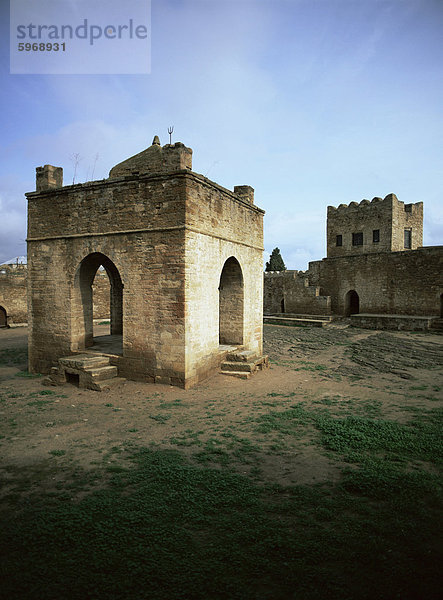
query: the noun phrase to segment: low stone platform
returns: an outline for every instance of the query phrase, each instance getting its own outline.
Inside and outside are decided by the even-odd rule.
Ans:
[[[89,389],[97,391],[104,391],[126,380],[118,376],[118,370],[116,366],[111,365],[109,357],[102,355],[94,354],[79,354],[71,356],[59,358],[58,366],[52,368],[50,373],[43,383],[51,385],[62,385],[66,383],[70,383],[84,389]]]
[[[259,356],[253,351],[244,350],[228,353],[226,359],[221,365],[221,374],[233,376],[243,379],[249,379],[252,374],[259,370],[262,370],[269,367],[269,359],[267,355]]]
[[[352,315],[351,314],[350,321],[351,326],[368,329],[389,330],[420,331],[425,331],[434,330],[434,324],[438,326],[439,317],[433,316],[402,315],[392,314],[369,314],[361,313]]]
[[[309,316],[302,316],[296,317],[284,315],[264,315],[264,323],[266,324],[281,325],[295,327],[323,327],[332,321],[332,316],[319,316],[315,315]]]

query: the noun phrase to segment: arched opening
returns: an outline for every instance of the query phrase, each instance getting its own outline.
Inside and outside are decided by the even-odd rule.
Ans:
[[[285,301],[283,297],[281,300],[281,313],[285,313]]]
[[[359,296],[355,290],[351,290],[346,293],[345,299],[345,316],[349,316],[353,314],[359,314]]]
[[[7,327],[7,316],[6,309],[1,306],[0,307],[0,327]]]
[[[102,253],[92,253],[83,259],[79,266],[75,275],[72,314],[72,340],[73,350],[82,350],[92,346],[98,350],[112,354],[122,354],[123,314],[123,285],[117,268],[113,262]],[[109,315],[110,327],[107,335],[98,335],[94,338],[94,329],[93,320],[94,310],[93,285],[98,269],[102,266],[109,279]]]
[[[443,294],[441,294],[440,297],[440,318],[443,318]]]
[[[102,325],[106,323],[109,324],[108,328],[110,333],[111,310],[110,307],[110,282],[109,277],[105,269],[101,265],[95,275],[92,286],[93,302],[93,314],[94,324],[98,322]]]
[[[234,257],[230,257],[225,261],[220,278],[219,291],[219,344],[239,345],[243,344],[243,325],[244,319],[243,312],[244,308],[243,277],[241,268],[239,262]]]

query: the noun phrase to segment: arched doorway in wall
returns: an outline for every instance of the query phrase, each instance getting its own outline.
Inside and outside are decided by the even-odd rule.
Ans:
[[[355,290],[351,290],[346,293],[345,299],[345,316],[349,316],[353,314],[359,314],[359,296]]]
[[[280,305],[281,311],[279,312],[284,313],[285,313],[285,301],[283,297],[281,300],[281,307]]]
[[[244,300],[243,277],[242,271],[239,263],[236,258],[231,257],[226,260],[221,273],[219,287],[219,344],[239,345],[243,344],[244,310]]]
[[[99,351],[114,354],[122,354],[123,314],[123,284],[118,269],[108,257],[101,253],[91,253],[82,260],[77,270],[74,281],[74,289],[72,307],[72,344],[74,350],[81,350],[93,346]],[[93,283],[100,266],[104,269],[109,279],[109,316],[110,326],[108,331],[97,331],[94,338],[93,312],[94,314]]]
[[[7,313],[5,308],[1,306],[0,307],[0,328],[3,327],[7,327]]]

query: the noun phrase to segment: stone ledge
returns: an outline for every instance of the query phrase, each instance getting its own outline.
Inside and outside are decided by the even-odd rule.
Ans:
[[[370,329],[402,330],[409,331],[428,331],[431,329],[433,322],[439,320],[438,316],[401,315],[395,314],[378,314],[361,313],[350,316],[351,326],[356,327]]]

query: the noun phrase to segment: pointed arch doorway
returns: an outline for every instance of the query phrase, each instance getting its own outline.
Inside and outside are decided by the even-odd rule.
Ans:
[[[123,285],[120,274],[116,266],[109,257],[101,253],[91,253],[82,260],[77,270],[74,281],[72,312],[72,350],[83,350],[89,348],[96,349],[101,352],[112,354],[122,354],[123,316]],[[94,338],[93,309],[93,284],[97,271],[100,267],[104,269],[109,279],[110,287],[109,309],[110,315],[110,327],[108,335],[98,335]]]
[[[5,308],[1,306],[0,307],[0,328],[7,327],[7,313]]]
[[[241,266],[235,257],[230,257],[225,262],[221,273],[219,287],[219,344],[226,345],[243,345],[244,312],[244,300],[243,277]]]
[[[345,316],[349,316],[353,314],[359,314],[359,296],[355,290],[351,290],[346,293],[345,299]]]

